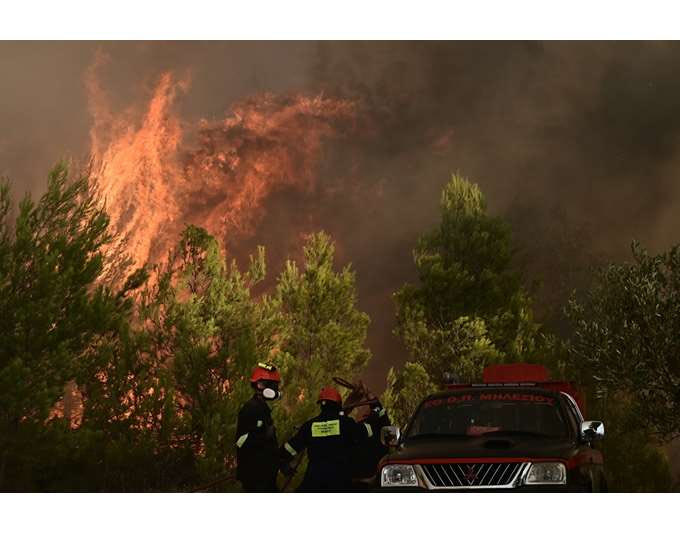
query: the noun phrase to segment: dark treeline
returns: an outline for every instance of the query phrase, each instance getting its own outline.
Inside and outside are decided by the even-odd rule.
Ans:
[[[64,164],[50,172],[46,193],[36,202],[27,196],[15,210],[7,183],[0,190],[0,489],[19,491],[185,491],[209,485],[214,490],[234,490],[235,426],[237,409],[251,394],[246,378],[257,361],[272,360],[282,370],[284,398],[275,405],[274,417],[282,440],[315,410],[314,393],[334,376],[357,379],[372,356],[365,346],[369,317],[358,309],[353,269],[334,265],[334,243],[326,233],[311,234],[303,244],[304,262],[288,261],[266,291],[259,286],[267,276],[265,250],[259,247],[245,268],[226,258],[218,241],[201,228],[188,226],[165,261],[130,272],[128,259],[113,247],[108,215],[88,176],[72,177]],[[388,373],[384,401],[396,422],[403,423],[419,399],[438,387],[442,370],[455,372],[463,380],[478,380],[485,365],[496,362],[527,361],[547,364],[555,377],[577,380],[587,389],[589,416],[605,419],[608,435],[604,445],[610,490],[665,491],[673,488],[668,462],[659,446],[680,434],[680,342],[676,335],[680,313],[680,247],[654,257],[634,243],[631,261],[594,269],[587,288],[562,303],[564,328],[556,332],[536,321],[531,296],[515,266],[515,248],[507,222],[487,214],[484,196],[478,187],[456,174],[442,192],[440,223],[413,245],[418,282],[404,285],[395,295],[397,323],[395,334],[408,350],[410,361]]]

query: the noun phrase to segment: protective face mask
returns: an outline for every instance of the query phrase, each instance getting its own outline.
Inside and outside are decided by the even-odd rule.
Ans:
[[[280,399],[281,397],[281,392],[277,390],[275,390],[271,388],[266,388],[262,390],[262,392],[263,397],[267,400],[273,400]]]

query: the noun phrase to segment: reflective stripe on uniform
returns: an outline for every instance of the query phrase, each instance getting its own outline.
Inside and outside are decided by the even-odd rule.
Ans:
[[[313,438],[320,437],[335,436],[340,435],[340,423],[339,419],[335,419],[337,420],[332,420],[312,423],[311,430]]]
[[[369,424],[365,423],[364,424],[364,425],[366,428],[369,439],[370,438],[373,436],[373,432],[371,427]]]
[[[297,454],[297,452],[287,441],[284,446],[285,450],[291,454],[292,456],[296,456]]]
[[[236,444],[238,448],[241,448],[246,441],[248,437],[248,433],[247,433],[240,436],[237,441]]]
[[[263,422],[262,420],[258,420],[256,425],[258,428],[263,426]]]
[[[386,411],[386,410],[387,409],[383,408],[379,411],[378,415],[381,417],[385,415]]]

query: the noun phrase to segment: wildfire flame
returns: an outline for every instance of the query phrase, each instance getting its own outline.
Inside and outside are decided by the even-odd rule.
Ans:
[[[325,143],[351,130],[357,106],[352,101],[320,95],[293,94],[289,95],[258,94],[233,105],[223,120],[201,120],[194,124],[181,121],[172,106],[179,95],[189,90],[189,82],[169,72],[162,74],[141,113],[132,108],[117,114],[112,111],[108,96],[99,81],[98,73],[107,60],[100,56],[95,61],[85,79],[93,122],[91,133],[91,150],[100,189],[104,196],[114,230],[137,266],[149,261],[158,261],[174,243],[185,223],[197,224],[223,239],[251,234],[262,216],[263,202],[272,192],[284,188],[311,190],[318,184],[316,173]]]

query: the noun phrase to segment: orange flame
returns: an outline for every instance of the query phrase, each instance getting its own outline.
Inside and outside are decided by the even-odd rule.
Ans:
[[[351,101],[324,96],[260,94],[237,103],[223,120],[201,121],[197,124],[181,123],[172,107],[179,94],[188,90],[188,80],[177,80],[170,71],[162,74],[141,116],[131,108],[118,115],[112,112],[106,92],[98,82],[98,72],[107,61],[99,55],[86,76],[86,83],[93,122],[91,148],[100,189],[106,200],[113,227],[137,267],[147,261],[158,261],[175,242],[184,225],[190,223],[202,226],[221,238],[232,238],[252,233],[262,215],[263,203],[272,192],[282,188],[313,189],[317,182],[315,173],[321,158],[325,141],[341,136],[352,125],[357,106]],[[196,132],[197,141],[189,148],[183,131]]]

